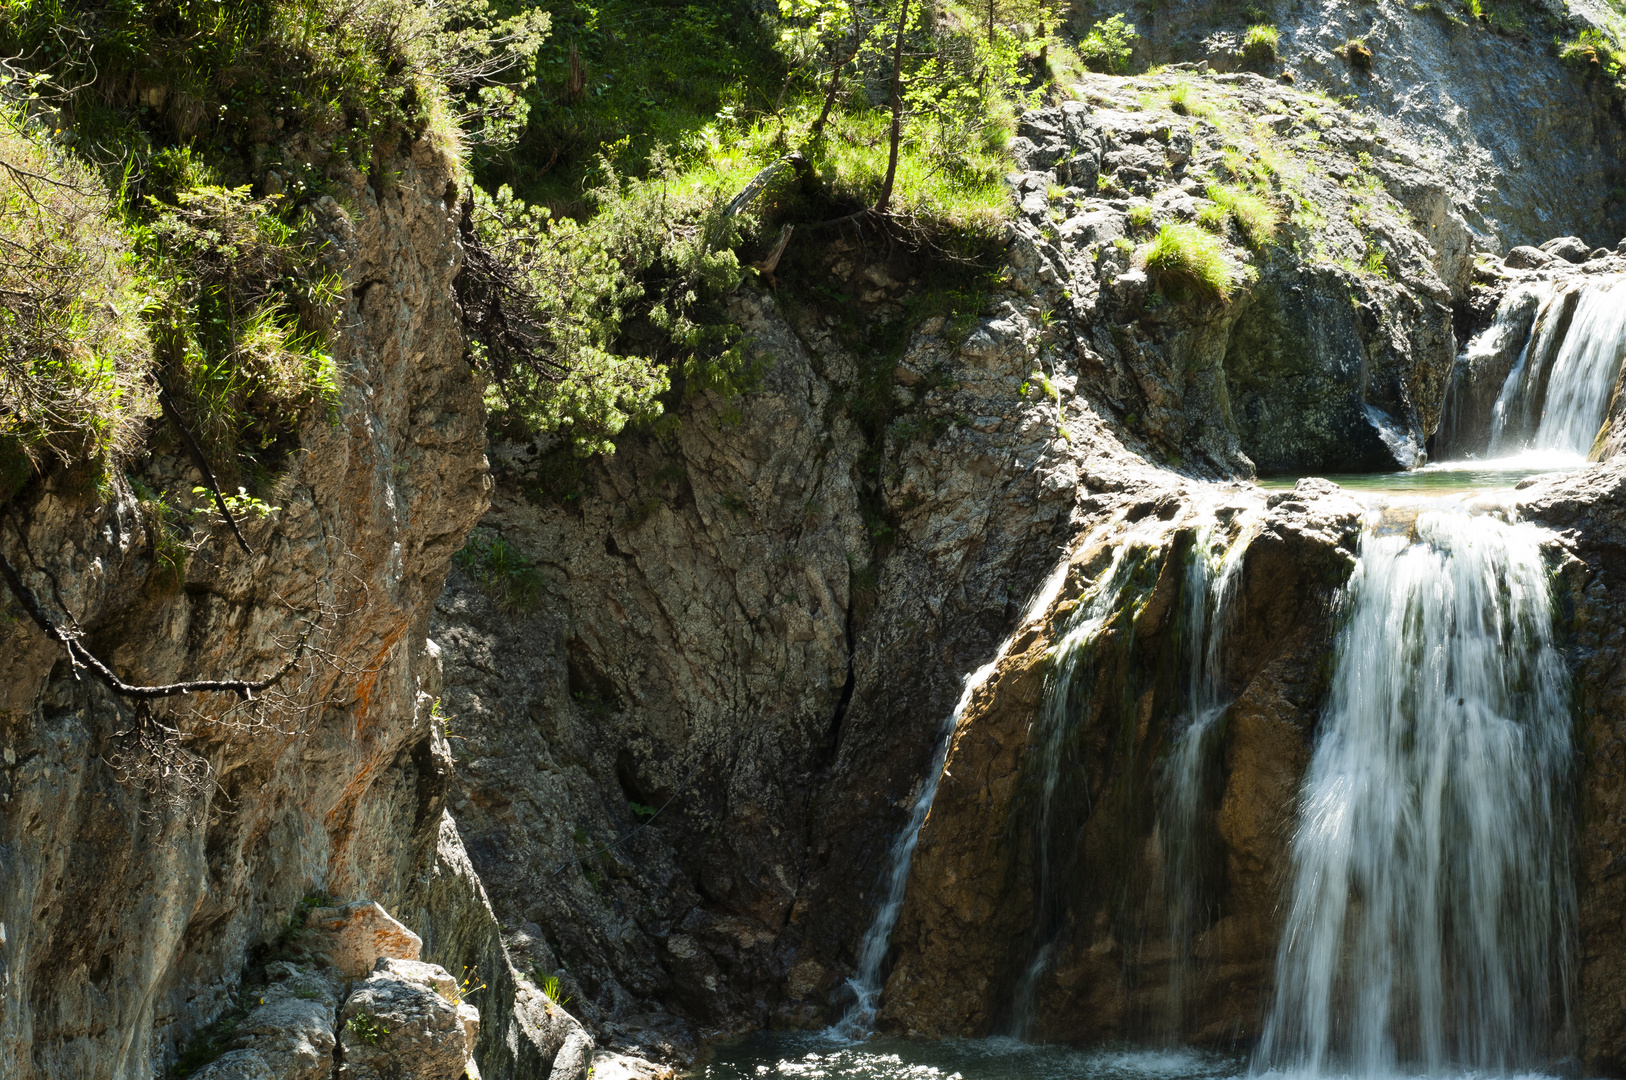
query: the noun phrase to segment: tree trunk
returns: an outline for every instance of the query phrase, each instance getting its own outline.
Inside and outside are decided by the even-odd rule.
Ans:
[[[890,204],[898,161],[901,138],[901,71],[902,53],[907,23],[909,0],[901,0],[894,50],[891,85],[892,93],[892,113],[890,137],[889,163],[882,190],[873,211],[879,214],[886,212]]]
[[[810,129],[811,140],[816,141],[821,135],[831,113],[839,91],[842,70],[846,65],[856,59],[867,36],[863,31],[859,13],[855,5],[852,11],[853,25],[853,41],[850,53],[834,65],[821,112]]]
[[[995,38],[996,0],[988,0],[988,9],[987,28],[988,44],[993,45]]]

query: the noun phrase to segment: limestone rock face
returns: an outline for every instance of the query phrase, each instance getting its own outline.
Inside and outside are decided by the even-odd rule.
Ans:
[[[130,682],[265,674],[282,664],[308,617],[322,624],[315,640],[325,658],[291,681],[286,709],[233,711],[234,724],[210,722],[235,703],[189,697],[156,704],[152,717],[181,733],[161,761],[134,743],[144,723],[93,680],[80,678],[25,617],[0,628],[0,1047],[0,1076],[19,1079],[143,1080],[162,1072],[199,1029],[232,1006],[250,950],[279,938],[305,895],[371,896],[393,911],[406,911],[420,866],[435,850],[447,761],[430,725],[438,662],[424,631],[451,556],[488,502],[480,391],[465,361],[451,283],[459,262],[450,162],[425,141],[392,166],[392,184],[375,192],[348,164],[319,155],[340,198],[317,209],[334,264],[348,285],[334,346],[342,381],[337,418],[313,418],[267,501],[281,510],[245,526],[252,557],[218,527],[189,558],[184,583],[167,582],[153,555],[152,529],[123,474],[109,477],[110,497],[63,475],[26,492],[10,509],[0,542],[36,596],[83,628],[88,645]],[[296,994],[264,1007],[288,1011],[288,1044],[277,1051],[242,1048],[221,1067],[294,1076],[332,1048],[315,1025],[316,1001]],[[130,469],[152,487],[186,490],[186,463],[162,452]]]
[[[348,995],[340,1015],[341,1062],[336,1075],[343,1080],[388,1080],[396,1076],[416,1080],[459,1080],[472,1053],[479,1022],[478,1012],[470,1003],[453,1001],[457,994],[457,982],[440,966],[386,958],[379,961],[377,970]]]
[[[1387,0],[1373,4],[1334,0],[1268,4],[1245,13],[1196,0],[1172,0],[1148,18],[1143,8],[1120,2],[1098,3],[1074,16],[1079,30],[1117,11],[1144,35],[1138,52],[1147,62],[1204,61],[1215,70],[1232,71],[1245,67],[1241,39],[1248,23],[1263,20],[1279,30],[1278,59],[1262,70],[1273,77],[1290,71],[1297,86],[1312,87],[1381,118],[1374,156],[1385,146],[1405,142],[1424,149],[1427,170],[1444,179],[1449,202],[1471,227],[1479,246],[1496,252],[1545,242],[1561,229],[1578,234],[1592,245],[1613,245],[1626,230],[1626,206],[1611,196],[1622,161],[1622,125],[1607,88],[1582,65],[1568,66],[1554,54],[1553,39],[1573,40],[1589,27],[1608,28],[1615,17],[1606,4],[1590,0],[1560,6],[1531,4],[1519,9],[1517,30],[1439,7]],[[1349,43],[1361,41],[1372,57],[1366,67],[1350,61]]]
[[[1133,80],[1089,76],[1078,88],[1093,108],[1075,103],[1024,117],[1028,130],[1049,129],[1088,156],[1101,146],[1096,187],[1056,189],[1062,171],[1030,172],[1019,181],[1022,212],[1048,239],[1035,246],[1069,288],[1067,307],[1086,349],[1081,389],[1122,418],[1129,446],[1144,442],[1154,457],[1202,465],[1221,474],[1380,471],[1416,465],[1441,418],[1442,396],[1456,352],[1450,303],[1467,290],[1472,271],[1472,234],[1424,149],[1401,139],[1381,138],[1370,120],[1251,74],[1181,74]],[[1239,222],[1223,230],[1239,283],[1229,304],[1182,297],[1180,279],[1143,266],[1154,231],[1218,212],[1209,197],[1237,154],[1272,160],[1285,196],[1276,205],[1316,206],[1315,215],[1280,210],[1270,238],[1248,236]],[[1035,171],[1054,154],[1027,158]],[[1171,104],[1182,93],[1186,116]],[[1129,225],[1131,212],[1150,224]]]
[[[431,628],[445,661],[440,703],[456,768],[441,840],[468,859],[438,861],[426,897],[470,896],[477,878],[503,932],[424,933],[426,956],[504,951],[514,960],[513,1000],[549,1003],[535,1030],[560,1062],[592,1038],[601,1053],[665,1062],[688,1057],[702,1037],[763,1026],[812,1027],[839,1017],[855,947],[874,914],[883,863],[967,674],[988,661],[1039,584],[1090,529],[1189,503],[1196,477],[1249,476],[1257,458],[1279,468],[1397,467],[1434,429],[1454,353],[1450,304],[1472,273],[1470,231],[1415,148],[1382,144],[1359,117],[1252,75],[1205,81],[1201,92],[1235,119],[1229,134],[1159,104],[1176,80],[1098,80],[1080,88],[1088,99],[1021,118],[1007,274],[977,306],[910,321],[905,307],[936,286],[922,261],[846,236],[790,247],[780,267],[781,297],[742,288],[729,312],[768,361],[760,386],[732,401],[696,395],[662,436],[625,435],[613,457],[581,465],[543,444],[493,447],[500,482],[480,528],[531,562],[521,590],[482,590],[479,560],[453,572]],[[1240,284],[1226,305],[1183,296],[1136,255],[1160,223],[1190,223],[1208,203],[1206,181],[1239,136],[1253,153],[1272,152],[1328,210],[1322,223],[1282,223],[1281,244],[1255,251],[1233,223],[1223,239]],[[1295,651],[1236,747],[1252,791],[1284,792],[1296,774],[1271,749],[1294,745],[1307,676]],[[1316,570],[1279,570],[1282,582],[1337,575],[1316,561],[1348,539],[1306,519],[1280,528]],[[1240,796],[1228,817],[1238,858],[1268,862],[1275,835]],[[1288,632],[1319,624],[1287,595],[1254,602]],[[1267,931],[1248,923],[1247,979],[1258,980],[1270,948]],[[958,1001],[933,1030],[982,1008]],[[587,1032],[551,1025],[560,1004]],[[1325,252],[1317,261],[1290,257],[1291,243]],[[1001,930],[1020,937],[1020,905]],[[1231,1014],[1208,1002],[1204,1025]],[[1373,256],[1385,272],[1351,269]]]
[[[329,962],[346,978],[364,978],[371,972],[379,959],[386,957],[415,962],[422,953],[422,939],[392,917],[375,901],[360,901],[338,908],[315,908],[306,914],[305,927],[326,935],[330,943],[326,946]]]

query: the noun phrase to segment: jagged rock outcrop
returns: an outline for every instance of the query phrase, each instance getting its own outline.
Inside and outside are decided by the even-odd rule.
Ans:
[[[1581,234],[1590,244],[1612,246],[1626,231],[1626,205],[1617,194],[1623,162],[1623,126],[1609,80],[1583,61],[1560,61],[1553,41],[1575,39],[1588,27],[1609,27],[1617,17],[1602,3],[1535,3],[1487,9],[1483,20],[1452,4],[1326,0],[1268,2],[1240,8],[1177,0],[1152,10],[1121,3],[1098,3],[1074,17],[1079,29],[1119,11],[1145,36],[1138,49],[1146,61],[1203,63],[1224,71],[1247,67],[1242,46],[1246,26],[1262,22],[1278,29],[1277,56],[1260,68],[1273,77],[1289,72],[1296,86],[1349,102],[1372,115],[1383,139],[1419,147],[1427,170],[1445,179],[1449,206],[1469,223],[1480,246],[1502,253],[1518,245],[1539,245],[1562,229]],[[1348,46],[1359,42],[1371,57],[1366,63]]]
[[[1333,599],[1354,565],[1361,506],[1330,483],[1304,480],[1294,492],[1270,496],[1245,489],[1226,494],[1171,487],[1151,501],[1100,500],[1102,528],[1072,554],[1068,583],[1051,609],[1026,628],[956,728],[938,792],[915,853],[906,903],[893,939],[896,960],[885,989],[882,1025],[918,1035],[987,1034],[1011,1029],[1013,1008],[1030,1009],[1031,1038],[1075,1042],[1175,1036],[1186,1042],[1223,1044],[1255,1036],[1276,952],[1277,899],[1300,776],[1309,756],[1332,633]],[[1233,542],[1247,544],[1228,611],[1218,672],[1223,699],[1235,701],[1225,718],[1217,777],[1182,882],[1170,881],[1157,831],[1174,737],[1190,718],[1181,663],[1190,648],[1181,614],[1192,602],[1187,564],[1196,525],[1219,521]],[[1097,640],[1089,667],[1088,710],[1068,744],[1065,772],[1041,827],[1036,795],[1041,785],[1043,726],[1037,722],[1054,648],[1083,592],[1104,586],[1113,549],[1128,543],[1148,550],[1148,570]],[[1171,939],[1169,887],[1201,888],[1202,921],[1178,950]],[[1042,946],[1049,960],[1038,983],[1025,986],[1026,969]],[[1040,843],[1050,874],[1044,896],[1038,894]],[[1197,963],[1182,978],[1175,968],[1187,947]]]
[[[1472,270],[1472,238],[1441,177],[1429,171],[1422,149],[1382,135],[1371,120],[1254,75],[1185,74],[1143,79],[1087,78],[1077,89],[1085,100],[1022,118],[1016,153],[1031,170],[1020,182],[1023,214],[1056,242],[1042,251],[1069,286],[1069,309],[1086,347],[1084,373],[1092,400],[1110,407],[1151,457],[1231,474],[1385,470],[1415,465],[1440,420],[1442,392],[1456,352],[1450,302],[1466,290]],[[1230,234],[1244,281],[1229,304],[1174,303],[1151,287],[1135,252],[1164,223],[1189,223],[1214,209],[1211,187],[1226,180],[1275,188],[1265,205],[1281,218],[1266,241],[1261,224],[1235,223]],[[1055,178],[1077,174],[1090,182],[1058,189]]]

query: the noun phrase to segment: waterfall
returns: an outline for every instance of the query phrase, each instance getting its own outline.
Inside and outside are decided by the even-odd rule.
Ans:
[[[1562,799],[1572,756],[1567,677],[1552,638],[1552,609],[1538,528],[1455,511],[1422,512],[1410,536],[1370,525],[1344,598],[1346,622],[1338,634],[1329,694],[1303,790],[1294,842],[1291,900],[1277,962],[1276,999],[1257,1052],[1256,1068],[1372,1075],[1404,1068],[1437,1071],[1447,1067],[1500,1072],[1544,1064],[1567,1017],[1568,966],[1574,917]]]
[[[1585,284],[1576,298],[1563,291],[1548,291],[1523,350],[1504,381],[1492,412],[1491,456],[1504,456],[1526,450],[1545,451],[1583,460],[1588,455],[1604,421],[1626,348],[1626,279],[1615,277]],[[1511,292],[1504,304],[1510,308],[1516,298]],[[1565,308],[1573,303],[1573,315]]]
[[[1063,790],[1073,784],[1083,784],[1083,773],[1069,749],[1094,688],[1096,647],[1113,627],[1122,624],[1127,634],[1160,569],[1164,552],[1161,541],[1169,526],[1153,517],[1133,528],[1115,547],[1110,562],[1068,615],[1061,637],[1046,656],[1050,666],[1036,723],[1037,761],[1039,787],[1035,833],[1037,841],[1033,954],[1013,997],[1012,1036],[1022,1039],[1031,1026],[1036,988],[1050,961],[1056,924],[1064,914],[1054,897],[1058,854],[1053,848],[1059,807],[1074,808],[1088,804],[1088,791]]]
[[[891,845],[885,896],[860,944],[857,973],[847,982],[856,999],[839,1022],[830,1029],[832,1034],[843,1039],[858,1039],[870,1033],[883,987],[882,970],[893,930],[902,911],[910,868],[921,829],[933,803],[939,785],[952,736],[975,694],[995,672],[1021,627],[1045,612],[1056,598],[1064,584],[1070,563],[1064,559],[1051,573],[1030,602],[1012,635],[1002,642],[991,660],[965,677],[961,695],[940,729],[934,753],[907,823]]]
[[[1075,758],[1074,739],[1091,713],[1099,648],[1113,632],[1132,634],[1135,619],[1162,570],[1171,525],[1150,519],[1125,536],[1092,587],[1079,600],[1049,656],[1051,667],[1036,724],[1038,792],[1036,821],[1035,914],[1031,957],[1013,996],[1011,1034],[1023,1038],[1031,1028],[1037,988],[1054,955],[1055,935],[1066,914],[1066,860],[1075,857],[1074,836],[1061,818],[1076,816],[1091,803],[1082,763]],[[1210,735],[1224,709],[1218,671],[1226,618],[1246,548],[1259,523],[1251,517],[1241,521],[1234,541],[1225,543],[1226,527],[1207,509],[1196,524],[1184,580],[1185,719],[1162,777],[1172,810],[1159,828],[1172,862],[1165,875],[1181,909],[1170,913],[1184,948],[1204,903],[1191,863],[1192,837],[1206,803],[1202,775],[1209,760]]]
[[[1210,517],[1198,529],[1187,563],[1185,587],[1186,701],[1184,724],[1175,735],[1161,772],[1158,834],[1163,856],[1163,875],[1172,957],[1168,989],[1170,1008],[1168,1027],[1171,1037],[1178,1037],[1192,939],[1202,924],[1204,909],[1212,898],[1206,894],[1198,862],[1203,812],[1211,803],[1209,776],[1215,734],[1228,705],[1220,675],[1220,663],[1233,599],[1247,547],[1258,529],[1258,517],[1244,518],[1236,539],[1227,545],[1218,522]]]

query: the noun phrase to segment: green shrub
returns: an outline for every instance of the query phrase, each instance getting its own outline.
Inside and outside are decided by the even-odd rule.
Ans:
[[[1279,40],[1279,32],[1274,26],[1259,24],[1248,27],[1243,39],[1243,58],[1246,63],[1256,66],[1263,66],[1276,61]]]
[[[183,404],[190,427],[225,480],[237,474],[240,454],[275,456],[292,449],[304,417],[336,408],[339,394],[338,371],[327,346],[343,282],[320,263],[318,245],[306,238],[313,230],[283,220],[275,198],[253,199],[247,187],[231,188],[205,183],[176,190],[170,204],[151,197],[148,220],[133,227],[156,294],[147,309],[152,338],[164,382]]]
[[[1171,295],[1220,300],[1228,300],[1237,283],[1236,271],[1225,255],[1223,244],[1211,234],[1195,226],[1181,223],[1165,223],[1159,230],[1155,238],[1138,250],[1138,260],[1151,274],[1161,289]]]
[[[371,1044],[376,1044],[382,1036],[389,1034],[389,1029],[381,1024],[378,1018],[364,1011],[358,1011],[355,1015],[349,1018],[346,1023],[346,1028],[360,1039]]]
[[[145,301],[128,242],[114,216],[112,199],[100,180],[48,142],[45,133],[31,129],[16,106],[0,106],[0,241],[0,437],[26,457],[34,469],[83,460],[116,459],[135,449],[145,420],[157,411],[147,374],[152,364],[141,317]]]
[[[471,533],[465,545],[454,557],[454,563],[472,577],[477,587],[505,613],[518,614],[534,609],[540,600],[542,578],[533,565],[497,532],[481,527]]]
[[[1079,43],[1078,54],[1091,70],[1120,75],[1128,70],[1135,43],[1138,37],[1134,24],[1126,22],[1122,14],[1115,14],[1107,19],[1097,22]]]

